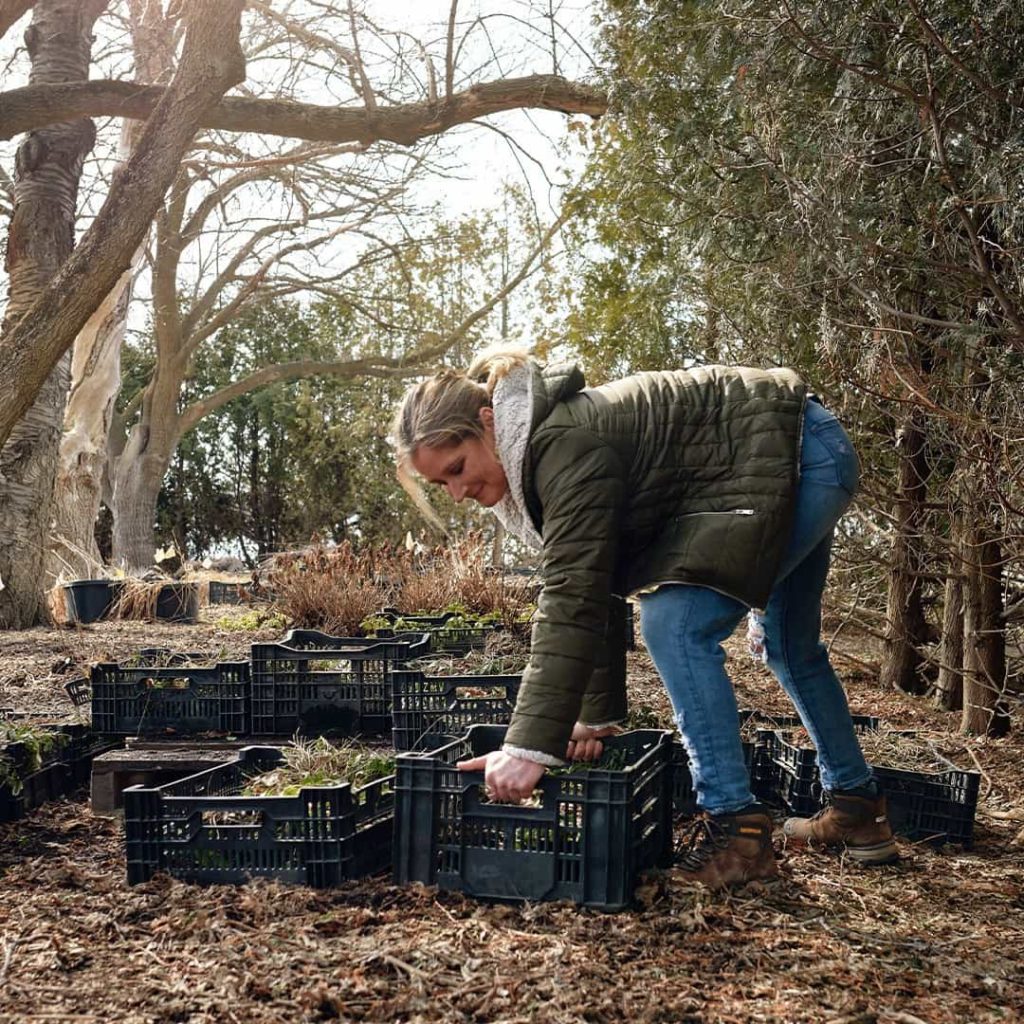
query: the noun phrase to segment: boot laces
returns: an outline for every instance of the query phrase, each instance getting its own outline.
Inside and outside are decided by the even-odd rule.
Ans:
[[[825,789],[822,793],[822,806],[816,813],[811,816],[810,820],[813,821],[819,820],[829,813],[833,805],[834,801],[832,793]]]
[[[704,814],[695,820],[681,842],[680,863],[684,869],[694,871],[699,870],[719,851],[727,847],[730,840],[730,833],[712,815]]]

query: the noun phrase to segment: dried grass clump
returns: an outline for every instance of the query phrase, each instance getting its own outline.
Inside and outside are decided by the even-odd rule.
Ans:
[[[126,578],[122,582],[118,592],[118,596],[112,605],[109,613],[111,618],[148,620],[155,619],[158,599],[165,581],[149,581],[140,579]]]
[[[355,789],[395,773],[395,762],[393,754],[367,748],[354,743],[345,743],[335,746],[323,737],[307,742],[298,739],[282,750],[283,762],[269,771],[249,779],[243,795],[252,796],[272,795],[293,796],[303,787],[332,786],[348,783]]]
[[[360,624],[384,607],[393,606],[408,614],[456,610],[473,619],[486,617],[510,629],[523,626],[532,609],[530,585],[488,569],[489,545],[476,534],[452,546],[436,548],[425,553],[384,546],[356,550],[348,541],[332,549],[316,543],[304,551],[276,556],[271,567],[262,575],[261,585],[274,596],[275,605],[295,626],[320,629],[340,636],[360,634]]]
[[[168,579],[150,579],[127,577],[120,581],[115,599],[108,614],[111,619],[156,620],[161,593],[165,588],[173,589],[174,595],[170,606],[175,609],[174,618],[193,618],[198,608],[198,584]],[[164,617],[172,618],[165,605]]]
[[[380,552],[370,549],[358,552],[346,542],[330,550],[317,543],[303,552],[279,555],[265,577],[265,586],[274,596],[274,603],[294,626],[318,629],[340,636],[358,636],[360,623],[384,604],[385,590],[379,583]]]
[[[420,566],[407,565],[401,577],[401,584],[395,604],[406,613],[453,608],[473,615],[489,617],[510,629],[528,620],[532,607],[530,586],[523,581],[492,570],[489,565],[490,545],[478,534],[473,534],[452,546],[436,548],[424,558]]]

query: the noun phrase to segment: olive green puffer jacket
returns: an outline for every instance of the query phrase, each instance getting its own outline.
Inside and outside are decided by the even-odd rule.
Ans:
[[[543,587],[533,628],[531,655],[505,745],[561,758],[576,719],[595,724],[621,719],[625,713],[625,661],[622,646],[622,605],[612,595],[628,596],[661,582],[707,585],[752,607],[765,606],[789,536],[797,481],[805,386],[793,372],[712,366],[686,371],[644,373],[588,390],[576,365],[542,367],[531,362],[533,410],[523,478],[524,499],[543,540]]]

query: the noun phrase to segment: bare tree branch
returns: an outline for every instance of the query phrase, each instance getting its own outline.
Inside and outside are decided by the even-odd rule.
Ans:
[[[607,98],[600,89],[552,75],[535,75],[477,84],[452,96],[439,106],[423,103],[401,104],[371,112],[361,107],[330,107],[289,101],[226,97],[202,115],[201,127],[241,132],[250,132],[334,143],[357,142],[367,145],[383,141],[409,146],[424,138],[496,112],[523,107],[600,117],[607,110]],[[28,86],[0,94],[0,139],[7,139],[46,124],[85,116],[148,118],[165,91],[162,87],[107,80],[55,85]]]
[[[999,90],[965,65],[951,50],[922,11],[919,4],[913,0],[907,0],[908,5],[916,18],[924,34],[941,53],[970,81],[982,92],[998,103],[1004,103],[1013,107],[1021,107],[1020,103],[1013,98],[1008,90]]]
[[[446,44],[445,67],[445,99],[450,101],[454,92],[454,81],[455,61],[454,42],[458,0],[452,0],[449,15]]]
[[[36,0],[0,0],[0,38],[4,35],[26,12],[34,6]]]
[[[426,336],[426,343],[410,353],[395,357],[370,357],[354,360],[332,361],[300,360],[262,368],[194,403],[179,416],[177,435],[181,436],[206,416],[236,398],[273,383],[319,375],[344,376],[375,376],[386,377],[407,376],[421,372],[465,337],[475,324],[487,315],[537,269],[536,262],[571,214],[564,210],[557,220],[551,224],[525,259],[519,270],[493,295],[452,330],[442,335],[432,332]]]

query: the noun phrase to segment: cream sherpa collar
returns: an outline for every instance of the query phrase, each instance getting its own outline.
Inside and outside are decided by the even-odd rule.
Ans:
[[[524,467],[532,423],[533,398],[532,391],[532,373],[529,364],[513,369],[496,384],[492,399],[495,422],[495,440],[498,457],[508,481],[508,491],[501,501],[492,507],[492,511],[509,532],[531,547],[538,550],[542,549],[542,539],[535,527],[527,509],[523,487]]]

